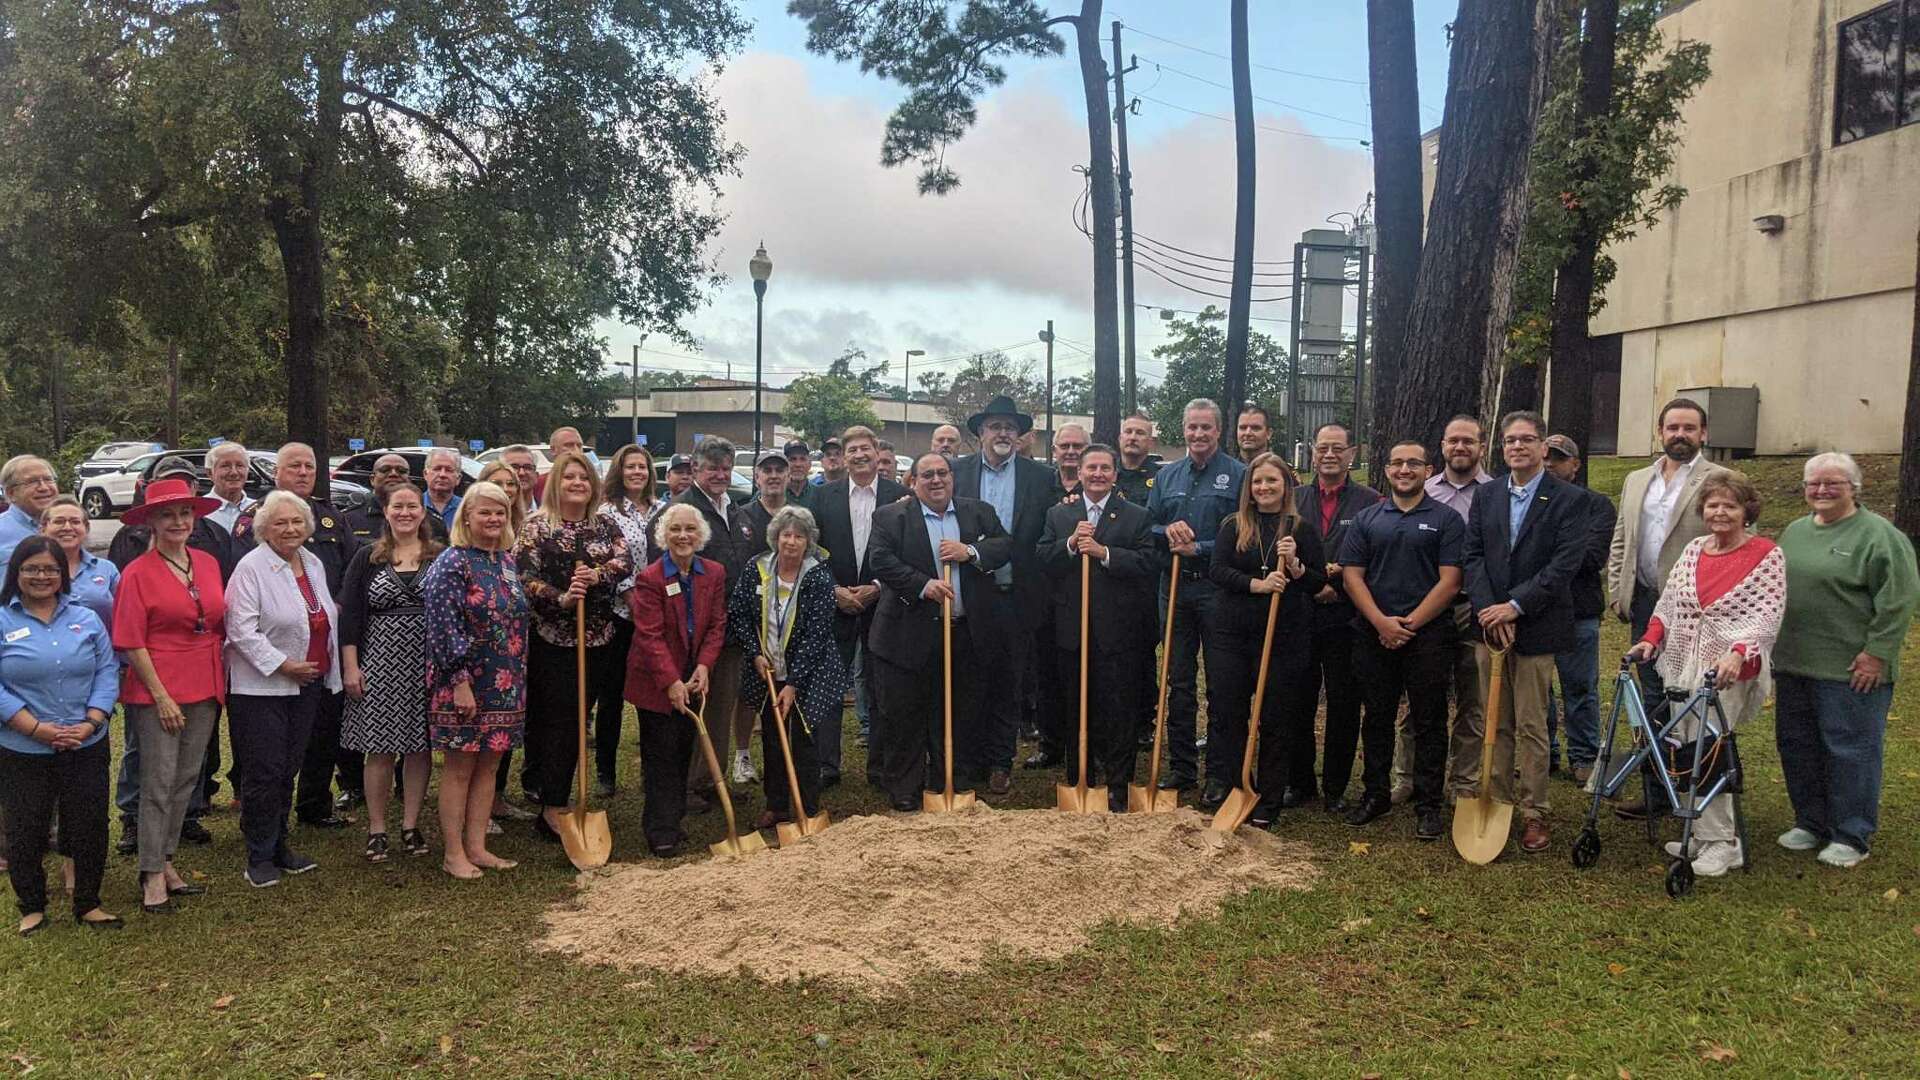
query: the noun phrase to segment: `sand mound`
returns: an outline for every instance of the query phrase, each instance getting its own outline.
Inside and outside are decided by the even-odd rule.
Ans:
[[[999,812],[983,807],[969,813],[851,817],[809,841],[749,859],[714,859],[669,867],[626,864],[585,877],[578,899],[549,912],[543,947],[598,964],[711,974],[744,972],[768,980],[814,977],[877,985],[900,985],[920,973],[976,971],[991,949],[1034,958],[1061,956],[1085,944],[1087,929],[1109,920],[1169,926],[1181,915],[1211,915],[1225,897],[1256,887],[1308,888],[1315,873],[1306,847],[1246,828],[1230,836],[1211,832],[1199,813],[1091,816],[1044,811]]]

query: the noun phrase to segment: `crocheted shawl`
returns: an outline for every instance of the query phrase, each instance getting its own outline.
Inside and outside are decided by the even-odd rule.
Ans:
[[[1770,690],[1770,656],[1784,613],[1787,586],[1784,555],[1778,547],[1768,552],[1747,576],[1704,608],[1700,604],[1696,584],[1701,553],[1711,540],[1710,534],[1690,541],[1673,567],[1655,611],[1666,630],[1656,668],[1670,687],[1698,685],[1707,670],[1738,644],[1747,657],[1760,657],[1762,666],[1755,688],[1763,698]]]

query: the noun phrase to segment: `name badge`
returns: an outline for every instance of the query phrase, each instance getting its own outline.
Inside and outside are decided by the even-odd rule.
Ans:
[[[26,638],[30,636],[31,631],[29,627],[21,627],[17,629],[9,632],[5,636],[5,642],[10,644]]]
[[[664,591],[666,596],[671,597],[681,594],[681,585],[676,581],[667,583]]]

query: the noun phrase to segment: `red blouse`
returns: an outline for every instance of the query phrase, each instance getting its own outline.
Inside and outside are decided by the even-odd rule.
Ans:
[[[198,592],[198,601],[155,549],[132,560],[122,573],[113,613],[112,641],[117,650],[146,649],[163,686],[176,703],[185,704],[213,700],[224,702],[227,680],[222,651],[224,639],[224,593],[219,564],[212,554],[188,547],[194,592]],[[151,705],[154,699],[131,664],[123,671],[121,700],[128,704]]]
[[[317,673],[322,679],[328,674],[331,660],[330,637],[330,621],[324,608],[317,599],[309,576],[301,574],[295,580],[305,602],[309,616],[309,650],[304,660],[317,665]]]
[[[1695,576],[1695,590],[1700,606],[1705,608],[1723,596],[1752,572],[1776,545],[1768,539],[1755,536],[1730,552],[1714,552],[1710,547],[1701,549]],[[1650,620],[1648,628],[1642,639],[1658,646],[1664,640],[1666,629],[1662,622],[1656,617]],[[1760,661],[1757,656],[1746,659],[1740,676],[1742,680],[1753,678],[1759,674]],[[1745,649],[1737,645],[1735,650],[1745,657]]]

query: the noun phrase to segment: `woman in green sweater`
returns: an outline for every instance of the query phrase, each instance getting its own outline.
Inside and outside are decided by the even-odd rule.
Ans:
[[[1849,455],[1825,452],[1810,459],[1804,469],[1805,498],[1812,513],[1791,523],[1778,538],[1787,563],[1788,597],[1773,661],[1776,677],[1776,739],[1796,823],[1777,842],[1793,851],[1817,850],[1820,863],[1848,869],[1866,858],[1877,824],[1886,724],[1906,631],[1920,597],[1920,573],[1911,541],[1886,519],[1857,505],[1863,475]]]

